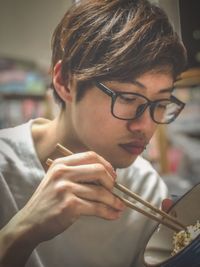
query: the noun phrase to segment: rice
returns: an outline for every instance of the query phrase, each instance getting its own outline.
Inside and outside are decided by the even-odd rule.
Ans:
[[[173,237],[173,246],[174,248],[172,252],[172,255],[174,255],[180,251],[192,242],[200,233],[200,222],[198,221],[197,220],[196,224],[188,226],[187,225],[187,230],[182,230],[179,232],[174,234]]]

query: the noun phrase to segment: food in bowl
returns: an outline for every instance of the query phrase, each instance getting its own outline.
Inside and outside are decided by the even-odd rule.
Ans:
[[[200,233],[200,222],[198,221],[197,220],[196,224],[187,226],[187,230],[182,230],[177,233],[176,232],[173,236],[173,244],[174,248],[172,252],[172,256],[176,254],[192,242]]]
[[[174,255],[171,255],[174,248],[173,241],[174,231],[163,225],[158,224],[154,229],[150,237],[144,250],[144,265],[148,267],[200,267],[200,238],[199,229],[196,233],[198,236],[191,241],[186,247]],[[197,223],[197,229],[200,222],[200,211],[199,207],[200,197],[200,183],[192,188],[182,196],[178,200],[171,208],[168,212],[171,215],[176,214],[176,218],[180,221],[186,226],[195,226]]]

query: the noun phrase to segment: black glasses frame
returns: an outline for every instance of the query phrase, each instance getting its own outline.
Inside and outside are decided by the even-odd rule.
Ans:
[[[106,94],[111,97],[111,114],[116,118],[122,120],[126,120],[128,121],[137,119],[143,114],[145,110],[149,107],[150,114],[151,118],[155,123],[160,124],[168,124],[174,121],[178,116],[185,106],[185,103],[184,103],[174,96],[173,95],[169,98],[171,99],[160,99],[152,101],[150,100],[145,96],[138,93],[127,92],[115,91],[112,90],[100,82],[96,81],[95,82],[96,87]],[[137,112],[136,116],[132,118],[128,119],[123,118],[119,117],[114,114],[114,105],[117,98],[118,96],[126,94],[137,96],[141,97],[146,100],[146,103],[138,107],[139,112]],[[177,104],[180,108],[179,110],[172,119],[167,122],[160,122],[154,119],[154,110],[158,103],[164,102],[165,101],[170,101],[173,103]]]

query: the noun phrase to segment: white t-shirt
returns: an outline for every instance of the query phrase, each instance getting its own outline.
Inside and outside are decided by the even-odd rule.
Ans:
[[[53,239],[42,243],[38,246],[32,254],[26,266],[31,267],[131,267],[129,266],[139,267],[143,266],[141,254],[152,230],[155,226],[155,223],[141,214],[131,209],[127,208],[120,219],[113,221],[109,221],[94,217],[82,217],[71,226],[64,232]],[[14,128],[6,129],[0,131],[0,228],[4,226],[15,213],[24,206],[44,176],[45,172],[37,156],[34,146],[31,134],[31,128],[32,121]],[[160,206],[161,202],[167,195],[167,190],[165,185],[161,179],[148,162],[139,156],[138,159],[132,165],[127,168],[117,170],[117,181],[123,184],[138,194],[144,199],[152,203],[153,205]],[[118,192],[119,196],[124,194]]]

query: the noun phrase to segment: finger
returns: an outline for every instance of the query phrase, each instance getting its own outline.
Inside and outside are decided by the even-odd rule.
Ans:
[[[169,210],[172,206],[173,205],[173,201],[170,199],[164,199],[162,202],[162,210],[166,212],[169,211]]]
[[[114,186],[114,179],[107,170],[102,164],[93,164],[74,166],[67,166],[63,164],[58,163],[52,165],[49,171],[50,175],[51,173],[52,179],[56,180],[61,178],[76,183],[93,183],[98,184],[103,186],[109,190],[112,190]]]
[[[54,161],[56,163],[62,163],[68,166],[75,166],[79,165],[92,164],[99,163],[103,165],[114,179],[116,179],[116,173],[114,169],[111,164],[102,157],[96,153],[92,151],[86,151],[88,152],[84,152],[71,155],[64,157],[59,158]]]
[[[78,197],[87,200],[101,203],[108,206],[113,209],[120,210],[124,210],[125,206],[125,204],[117,197],[109,191],[103,187],[101,186],[94,185],[88,184],[87,185],[83,184],[78,184],[70,182],[67,182],[66,185],[66,191],[71,192],[77,196]]]
[[[108,206],[98,202],[93,202],[78,198],[77,199],[78,204],[77,207],[77,211],[79,215],[90,216],[96,216],[104,219],[111,220],[117,219],[121,216],[122,212],[122,211],[117,210],[113,209]]]

